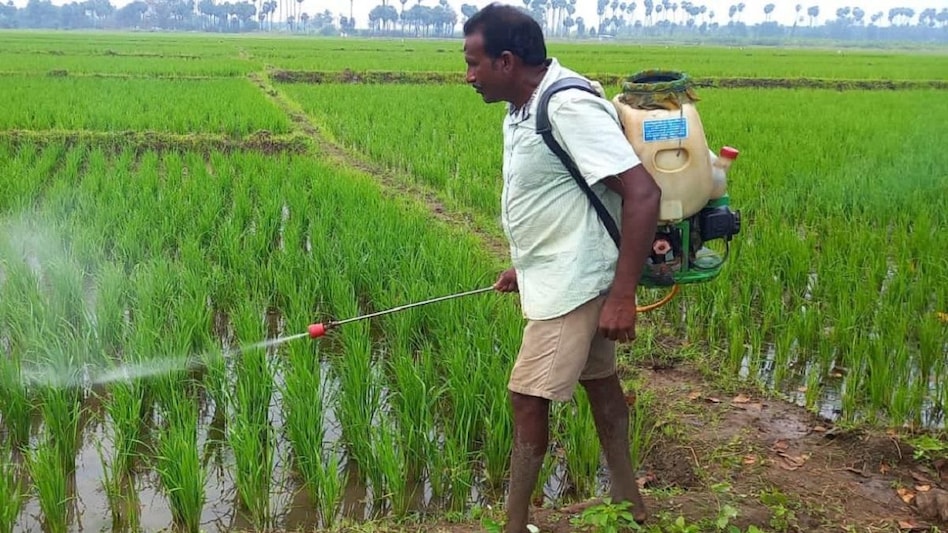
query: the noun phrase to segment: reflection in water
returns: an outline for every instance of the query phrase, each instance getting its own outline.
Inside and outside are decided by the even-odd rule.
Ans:
[[[76,455],[76,468],[66,481],[71,498],[68,508],[70,531],[114,532],[171,530],[173,524],[170,506],[151,461],[136,456],[131,463],[129,475],[118,483],[119,490],[110,493],[104,485],[113,449],[111,432],[106,430],[110,422],[106,405],[110,398],[109,385],[97,384],[85,392],[80,419],[81,444]],[[270,309],[265,315],[268,340],[254,346],[266,351],[275,382],[267,415],[275,433],[273,479],[270,494],[274,529],[305,530],[319,527],[322,521],[316,501],[293,465],[291,445],[285,434],[283,414],[284,363],[283,344],[276,341],[284,332],[283,318]],[[200,463],[206,472],[205,500],[200,519],[202,531],[209,532],[255,529],[250,517],[243,508],[235,485],[233,454],[227,443],[228,412],[213,389],[201,388],[198,397],[197,447]],[[336,516],[360,522],[391,512],[391,502],[384,498],[377,499],[373,487],[362,482],[361,467],[343,453],[340,457],[340,477],[344,484]],[[403,507],[410,513],[430,513],[458,507],[447,489],[441,498],[435,498],[426,471],[412,474],[406,473],[409,493]],[[161,425],[161,411],[153,397],[142,403],[140,436],[134,452],[147,459],[153,455]],[[28,494],[14,531],[43,533],[42,516],[36,495]],[[494,503],[502,497],[497,488],[487,493],[485,475],[476,468],[471,489],[461,505]],[[544,487],[545,498],[549,501],[561,499],[566,495],[564,462],[558,457]],[[226,314],[214,313],[214,324],[224,354],[232,355],[250,348],[235,349],[233,328]],[[331,406],[327,405],[324,416],[326,446],[335,449],[341,437],[341,427]],[[335,393],[339,387],[328,362],[322,362],[320,370],[327,389]],[[226,357],[222,364],[225,380],[222,387],[231,387],[235,371],[233,357]],[[34,413],[31,423],[34,440],[45,431],[41,413]],[[198,366],[190,375],[195,379],[212,379],[213,371]],[[30,481],[25,466],[18,471],[25,487]],[[333,340],[327,338],[323,351],[331,349]],[[598,485],[601,490],[606,486],[603,477]],[[157,365],[146,370],[159,373]]]
[[[774,344],[767,344],[763,355],[746,354],[742,359],[738,376],[743,379],[751,378],[761,383],[769,389],[777,391],[799,406],[815,411],[820,416],[835,423],[843,413],[844,392],[847,388],[848,380],[852,379],[850,370],[836,366],[835,361],[826,365],[816,360],[799,361],[793,359],[781,366],[777,359],[777,351]],[[925,387],[925,398],[921,412],[921,423],[923,427],[939,429],[945,427],[944,411],[939,402],[934,400],[939,394],[938,384],[932,377]],[[912,368],[912,382],[919,378],[917,368]],[[858,409],[854,416],[865,414]]]

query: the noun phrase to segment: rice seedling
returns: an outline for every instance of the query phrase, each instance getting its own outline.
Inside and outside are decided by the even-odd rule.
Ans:
[[[142,410],[143,398],[143,388],[135,381],[129,382],[118,382],[109,388],[109,397],[106,404],[106,410],[108,415],[111,445],[112,459],[110,466],[114,479],[120,479],[132,467],[136,452],[136,448],[140,442],[141,422],[139,416]]]
[[[10,98],[10,112],[0,118],[0,129],[112,130],[153,130],[180,133],[203,132],[218,132],[237,137],[259,130],[266,130],[272,133],[288,133],[289,120],[254,87],[242,80],[202,80],[198,81],[84,78],[0,77],[0,90]],[[164,98],[169,92],[175,94],[175,98]]]
[[[417,357],[410,353],[402,352],[390,354],[394,383],[387,402],[391,407],[392,414],[399,432],[399,447],[404,453],[405,468],[402,476],[412,479],[419,479],[424,471],[428,458],[435,453],[433,438],[436,433],[435,414],[445,389],[444,385],[439,385],[435,369],[429,353],[420,352]],[[427,356],[427,360],[420,359]]]
[[[314,473],[314,484],[318,487],[317,502],[322,526],[330,530],[335,526],[340,505],[342,501],[345,487],[343,485],[340,473],[340,455],[334,450],[328,449],[322,462],[317,463]]]
[[[639,43],[631,54],[649,58],[648,64],[681,69],[693,75],[722,76],[751,76],[769,78],[823,77],[842,79],[947,79],[948,71],[938,60],[938,56],[874,50],[865,52],[849,51],[843,55],[801,49],[789,51],[784,48],[731,48],[706,45],[688,54],[682,54],[679,48]],[[277,48],[259,43],[246,44],[255,57],[281,68],[337,72],[348,69],[355,72],[350,79],[365,71],[384,71],[396,79],[404,73],[463,72],[460,45],[443,41],[421,42],[378,42],[374,40],[356,39],[342,48],[335,41],[288,43]],[[557,57],[566,65],[578,65],[584,72],[630,75],[630,49],[626,44],[590,46],[586,43],[548,42],[549,53]],[[880,71],[891,72],[884,77]]]
[[[31,479],[38,498],[43,520],[44,527],[51,533],[64,533],[68,530],[69,522],[69,512],[72,496],[68,490],[69,481],[73,474],[62,459],[64,453],[63,448],[69,446],[51,433],[46,431],[41,440],[27,452],[27,462]]]
[[[75,459],[81,440],[81,434],[79,426],[81,403],[81,398],[75,389],[66,389],[44,388],[41,394],[43,399],[41,408],[43,413],[43,419],[49,438],[54,439],[56,444],[55,450],[60,454],[58,458],[63,471],[69,476],[75,471]]]
[[[236,361],[236,383],[230,399],[230,411],[232,415],[227,431],[227,439],[234,453],[236,485],[242,507],[249,513],[249,517],[257,528],[271,527],[273,519],[270,496],[275,457],[275,433],[269,417],[269,409],[273,392],[273,371],[268,364],[266,351],[259,349],[242,351]],[[265,338],[266,334],[260,314],[261,307],[252,302],[240,306],[233,315],[236,335],[246,343]]]
[[[204,77],[229,77],[242,76],[259,69],[258,65],[253,62],[231,58],[215,58],[211,60],[196,60],[177,57],[146,56],[136,56],[73,55],[69,56],[32,54],[27,55],[3,53],[0,57],[3,66],[0,71],[34,76],[38,79],[46,81],[60,79],[53,75],[57,73],[70,77],[77,77],[85,75],[115,74],[119,78],[131,76],[146,78]]]
[[[654,393],[641,388],[635,388],[635,400],[630,408],[631,413],[629,429],[630,433],[630,450],[633,469],[638,469],[642,466],[652,447],[654,435],[658,427],[658,422],[654,413],[655,403]]]
[[[454,460],[459,461],[453,469],[450,490],[451,510],[462,510],[468,504],[474,484],[475,473],[473,464],[475,440],[480,433],[483,405],[480,400],[479,395],[481,389],[478,384],[482,378],[481,368],[474,367],[463,347],[456,347],[453,351],[445,353],[448,389],[447,397],[451,408],[445,419],[443,428],[445,439],[444,448]]]
[[[206,473],[199,457],[197,441],[197,410],[194,401],[180,388],[166,388],[163,395],[165,406],[166,421],[159,434],[155,456],[155,469],[158,474],[164,492],[169,501],[176,530],[195,533],[201,530],[201,516],[206,498],[205,489]]]
[[[0,357],[0,417],[7,432],[6,443],[18,449],[23,448],[29,444],[32,404],[23,380],[18,363],[14,358]]]
[[[375,502],[380,504],[376,510],[377,514],[382,515],[382,502],[387,501],[393,515],[400,518],[405,516],[411,503],[413,495],[409,491],[413,486],[413,473],[409,471],[406,459],[408,452],[403,442],[399,438],[399,430],[396,426],[392,416],[380,415],[380,420],[374,428],[373,453],[377,462],[369,467],[379,475],[374,476],[373,487],[374,498]]]
[[[228,443],[234,452],[237,488],[242,508],[246,510],[255,527],[262,528],[270,527],[272,518],[270,502],[270,491],[274,461],[274,449],[272,443],[274,436],[273,427],[254,424],[244,416],[238,416],[227,428]]]
[[[293,452],[294,462],[313,500],[317,502],[323,527],[330,528],[334,524],[343,489],[339,471],[339,457],[329,448],[324,421],[327,407],[334,403],[334,395],[329,386],[328,375],[324,375],[318,352],[310,346],[297,344],[288,346],[289,367],[286,376],[283,394],[285,401],[284,409],[287,432]]]
[[[112,433],[106,443],[104,438],[96,443],[97,452],[103,467],[102,472],[102,487],[105,493],[114,527],[136,529],[140,526],[138,508],[134,496],[134,474],[130,467],[136,441],[129,442],[127,438],[116,429],[112,429]],[[105,447],[111,448],[111,458],[107,461]],[[138,431],[138,422],[135,420],[135,431]],[[112,405],[116,404],[116,400],[110,400]],[[137,415],[139,411],[135,410],[132,414]],[[109,419],[114,420],[110,414]]]
[[[600,447],[590,404],[584,390],[579,386],[574,394],[574,400],[558,409],[562,429],[560,433],[559,440],[565,450],[566,479],[563,483],[570,487],[571,497],[577,499],[583,499],[595,493],[600,460]]]
[[[28,446],[32,390],[21,380],[39,369],[69,379],[84,364],[107,374],[121,368],[154,372],[128,382],[109,382],[103,482],[117,517],[135,507],[127,486],[132,463],[155,467],[178,529],[200,528],[206,474],[196,446],[222,440],[217,462],[234,473],[240,508],[257,528],[278,527],[271,499],[279,483],[281,446],[287,445],[326,528],[336,524],[343,492],[343,461],[367,481],[376,505],[404,515],[417,498],[415,478],[427,475],[433,498],[463,511],[474,491],[490,500],[482,484],[501,489],[507,473],[512,430],[505,383],[522,327],[515,299],[490,296],[432,306],[345,327],[313,345],[290,344],[284,373],[274,351],[236,349],[266,339],[265,308],[283,312],[286,331],[301,331],[313,316],[342,318],[490,283],[499,266],[466,235],[431,225],[429,213],[392,201],[366,176],[295,155],[207,151],[186,143],[158,147],[195,131],[241,139],[257,130],[288,131],[290,122],[253,85],[239,80],[156,80],[73,76],[77,72],[234,75],[247,65],[316,68],[371,66],[366,54],[352,50],[313,55],[327,43],[288,43],[278,58],[262,44],[145,37],[134,46],[115,36],[100,36],[49,60],[0,57],[3,69],[32,71],[6,80],[15,109],[0,127],[134,129],[123,150],[112,140],[0,136],[0,212],[48,229],[57,254],[32,261],[0,231],[0,411],[10,445]],[[727,142],[743,149],[731,180],[732,199],[753,216],[731,251],[733,261],[715,283],[686,290],[672,304],[648,316],[728,368],[789,388],[807,384],[806,401],[816,409],[826,376],[840,366],[843,419],[883,415],[891,421],[921,420],[920,410],[945,398],[945,329],[936,312],[948,312],[938,281],[948,275],[947,250],[936,229],[946,224],[938,170],[948,163],[941,151],[903,148],[948,145],[944,132],[926,125],[945,117],[932,91],[848,92],[817,90],[782,91],[776,100],[753,89],[700,89],[700,108],[714,147]],[[462,212],[493,227],[499,203],[500,107],[485,106],[462,85],[283,85],[278,89],[301,103],[334,137],[437,193],[448,210]],[[47,421],[43,435],[65,435],[67,447],[40,440],[29,463],[55,526],[61,481],[76,453],[76,397],[39,388],[37,405]],[[565,408],[554,417],[554,452],[547,455],[539,491],[561,474],[582,493],[592,492],[599,458],[595,447],[579,447],[595,436],[585,403],[580,416]],[[703,53],[673,63],[697,65],[699,75],[789,72],[812,57],[805,52],[778,60],[757,51],[708,68]],[[436,84],[458,68],[440,43],[418,43],[415,50],[387,42],[392,70],[401,58],[442,70]],[[647,455],[655,425],[646,395],[639,391],[630,432],[636,465]],[[622,70],[625,52],[556,45],[589,72]],[[878,71],[825,60],[812,68],[876,77]],[[219,419],[204,429],[196,403],[205,393],[212,398]],[[915,73],[932,60],[918,57],[892,65],[888,72]],[[404,108],[405,123],[377,120],[377,110]],[[929,121],[905,125],[917,105],[930,110]],[[38,49],[66,49],[59,37],[35,44]],[[36,76],[55,67],[70,70],[63,78]],[[258,59],[231,61],[241,47]],[[199,383],[189,381],[195,361],[202,367]],[[442,105],[415,106],[420,97]],[[167,56],[128,58],[134,52]],[[769,112],[755,113],[765,97]]]
[[[485,435],[481,452],[483,459],[486,485],[495,495],[500,495],[509,471],[510,456],[513,440],[513,422],[510,405],[507,399],[506,382],[506,374],[502,372],[493,372],[492,376],[497,376],[487,390],[493,391],[489,398],[485,399],[486,405],[483,413],[484,419],[484,426],[489,428]]]
[[[19,515],[26,500],[28,488],[23,481],[18,462],[15,458],[15,448],[4,444],[0,449],[0,533],[13,533]]]

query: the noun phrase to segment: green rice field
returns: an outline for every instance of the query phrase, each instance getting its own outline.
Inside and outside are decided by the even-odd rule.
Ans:
[[[379,517],[444,516],[502,503],[512,434],[506,383],[524,325],[514,295],[479,294],[342,326],[319,340],[298,337],[311,323],[356,316],[434,297],[488,287],[508,264],[481,241],[499,235],[503,107],[485,105],[470,87],[454,83],[284,83],[269,77],[274,70],[459,74],[465,68],[458,40],[424,41],[0,32],[0,269],[0,531],[310,530]],[[639,319],[639,339],[622,354],[629,361],[669,344],[728,377],[756,382],[836,421],[943,429],[948,385],[948,112],[943,88],[871,89],[698,88],[699,108],[710,146],[735,145],[742,153],[729,174],[730,202],[744,217],[723,273],[711,283],[685,287],[671,303]],[[647,68],[679,69],[701,78],[821,78],[878,82],[948,80],[948,57],[942,52],[833,51],[551,43],[550,52],[578,71],[620,77]],[[554,407],[551,442],[537,497],[560,502],[599,495],[603,469],[588,403],[580,390],[574,401]],[[636,466],[646,461],[651,434],[648,393],[635,401],[632,441]],[[424,191],[448,212],[474,221],[470,227],[433,215],[429,204],[407,191]],[[287,146],[241,143],[273,134],[306,136],[310,144]],[[230,139],[229,151],[183,141],[195,134]],[[642,290],[644,301],[661,293]]]

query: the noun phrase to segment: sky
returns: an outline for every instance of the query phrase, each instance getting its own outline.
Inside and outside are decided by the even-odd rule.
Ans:
[[[859,6],[866,12],[865,21],[874,13],[882,11],[886,14],[879,24],[888,25],[887,13],[891,7],[907,7],[915,9],[916,15],[925,8],[933,8],[940,10],[948,7],[948,0],[744,0],[745,10],[741,20],[748,24],[753,24],[764,20],[763,6],[772,2],[776,6],[771,19],[787,25],[791,24],[795,13],[794,6],[799,2],[803,7],[804,25],[809,25],[809,19],[805,16],[806,8],[813,5],[820,5],[820,16],[815,24],[820,24],[828,19],[835,19],[836,8],[848,6]],[[303,11],[311,14],[329,9],[334,14],[348,16],[350,8],[349,0],[303,0]],[[729,5],[737,4],[739,0],[691,0],[695,5],[705,5],[716,14],[715,21],[726,22]],[[381,3],[381,0],[354,0],[354,11],[358,28],[366,28],[368,12],[375,6]],[[599,20],[596,12],[597,0],[577,0],[577,16],[583,16],[587,23]],[[490,0],[448,0],[460,17],[460,7],[464,2],[482,7],[488,4]],[[643,0],[636,0],[638,7],[633,16],[640,20],[644,14]],[[120,7],[133,0],[110,0],[113,5]],[[437,0],[421,0],[421,5],[437,6]],[[15,5],[22,7],[26,5],[27,0],[14,0]],[[73,0],[51,0],[57,6]],[[401,6],[398,0],[390,0],[399,10]],[[678,19],[683,20],[683,11],[678,9]],[[509,0],[517,5],[523,5],[521,0]],[[415,4],[417,0],[408,0],[408,7]],[[674,0],[680,4],[682,0]]]

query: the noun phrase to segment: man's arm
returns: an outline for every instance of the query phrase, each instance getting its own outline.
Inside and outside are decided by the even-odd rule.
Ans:
[[[621,341],[635,339],[635,292],[654,238],[660,207],[661,189],[643,165],[623,132],[614,108],[609,101],[580,91],[564,91],[551,97],[550,116],[554,137],[567,152],[589,184],[601,182],[623,199],[620,230],[622,237],[613,285],[600,317],[600,332],[609,339]]]
[[[643,165],[639,164],[615,176],[604,179],[604,184],[622,197],[621,232],[622,236],[613,285],[603,309],[600,320],[600,330],[608,339],[620,341],[635,339],[636,290],[652,245],[657,224],[661,198],[661,189]]]

